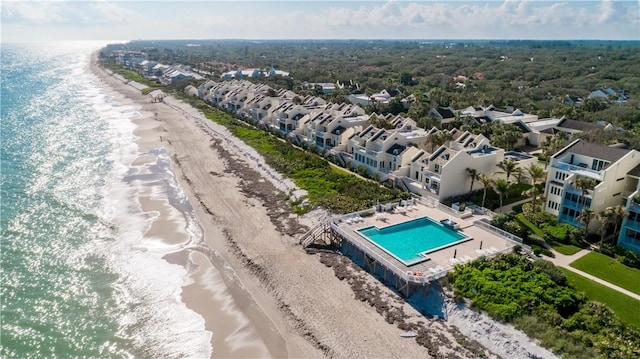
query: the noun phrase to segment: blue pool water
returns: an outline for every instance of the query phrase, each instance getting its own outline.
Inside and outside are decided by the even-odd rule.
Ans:
[[[427,257],[420,254],[426,254],[452,245],[470,239],[468,236],[445,226],[426,217],[416,219],[394,225],[380,229],[374,226],[369,227],[358,230],[359,233],[382,249],[402,262],[406,265],[416,264],[427,259]]]

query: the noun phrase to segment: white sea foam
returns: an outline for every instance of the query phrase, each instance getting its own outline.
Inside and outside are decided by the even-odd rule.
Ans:
[[[138,107],[117,102],[109,91],[100,88],[99,81],[89,74],[79,75],[73,71],[74,75],[87,82],[88,89],[82,99],[89,102],[93,111],[105,125],[101,134],[110,144],[110,150],[103,163],[109,170],[103,174],[103,187],[96,188],[99,201],[95,214],[105,223],[111,224],[111,231],[97,248],[87,249],[96,252],[106,260],[106,266],[119,277],[114,284],[121,336],[133,340],[136,346],[129,351],[136,356],[159,357],[208,357],[210,353],[210,332],[205,331],[203,317],[188,309],[181,300],[182,287],[187,272],[180,266],[168,263],[162,257],[171,247],[149,246],[142,236],[149,228],[156,216],[152,213],[143,213],[138,202],[142,184],[136,181],[130,182],[122,181],[130,170],[129,164],[139,155],[133,132],[135,126],[131,120],[141,116]],[[199,235],[198,231],[190,229],[193,235]],[[105,346],[106,351],[112,343]],[[154,192],[162,189],[154,188]]]

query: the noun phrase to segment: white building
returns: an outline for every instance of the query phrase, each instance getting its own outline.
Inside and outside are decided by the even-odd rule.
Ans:
[[[627,200],[637,189],[638,180],[633,171],[640,163],[640,152],[633,150],[585,142],[579,139],[573,142],[552,156],[547,176],[547,183],[545,191],[546,202],[543,209],[556,216],[559,221],[571,224],[578,227],[583,226],[579,218],[583,208],[589,208],[596,214],[610,206],[627,205]],[[581,177],[591,178],[594,182],[595,186],[585,192],[576,185]],[[598,227],[597,220],[593,219],[589,227]]]

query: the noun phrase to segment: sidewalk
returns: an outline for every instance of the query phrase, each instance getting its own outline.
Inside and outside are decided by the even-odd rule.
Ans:
[[[592,275],[579,270],[570,266],[570,263],[586,255],[592,251],[584,249],[570,256],[564,255],[552,249],[551,248],[551,252],[555,255],[555,258],[549,257],[544,256],[544,259],[554,263],[554,265],[564,268],[587,278],[617,291],[633,298],[640,301],[640,295],[637,294],[617,286],[599,278]]]

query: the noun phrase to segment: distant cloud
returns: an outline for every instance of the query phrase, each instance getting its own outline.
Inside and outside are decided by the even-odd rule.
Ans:
[[[31,2],[11,1],[4,1],[1,5],[1,19],[3,23],[15,23],[41,25],[42,24],[52,24],[72,26],[82,26],[104,24],[110,24],[114,25],[125,24],[131,21],[134,16],[132,12],[115,3],[104,0],[86,2],[76,1],[35,1]]]
[[[609,0],[603,0],[599,6],[600,10],[600,15],[598,19],[598,23],[608,23],[622,20],[625,12],[625,9],[623,4],[617,1]]]
[[[51,23],[60,23],[66,21],[66,19],[62,14],[59,4],[51,2],[25,2],[10,1],[1,3],[1,19],[3,23],[18,23],[23,22],[36,24]]]
[[[492,32],[505,36],[542,35],[546,33],[540,26],[555,26],[556,30],[571,31],[580,31],[589,24],[607,24],[629,27],[636,22],[631,15],[625,18],[624,13],[638,14],[638,4],[630,1],[625,2],[604,0],[599,4],[592,4],[588,9],[582,6],[586,3],[516,0],[508,0],[501,2],[478,2],[474,3],[444,2],[400,2],[392,0],[381,4],[360,7],[356,9],[333,7],[325,11],[316,21],[325,26],[340,26],[346,28],[363,28],[390,27],[397,31],[409,27],[415,27],[424,30],[440,31],[444,35],[450,30],[455,30],[463,36],[471,38],[480,33]]]
[[[590,1],[556,0],[456,1],[394,0],[386,1],[207,1],[126,1],[122,0],[74,1],[23,1],[1,0],[0,5],[0,19],[2,23],[2,40],[47,39],[107,39],[111,38],[160,39],[247,38],[256,39],[388,38],[455,39],[617,39],[640,40],[640,13],[638,1],[618,1],[612,0]]]

